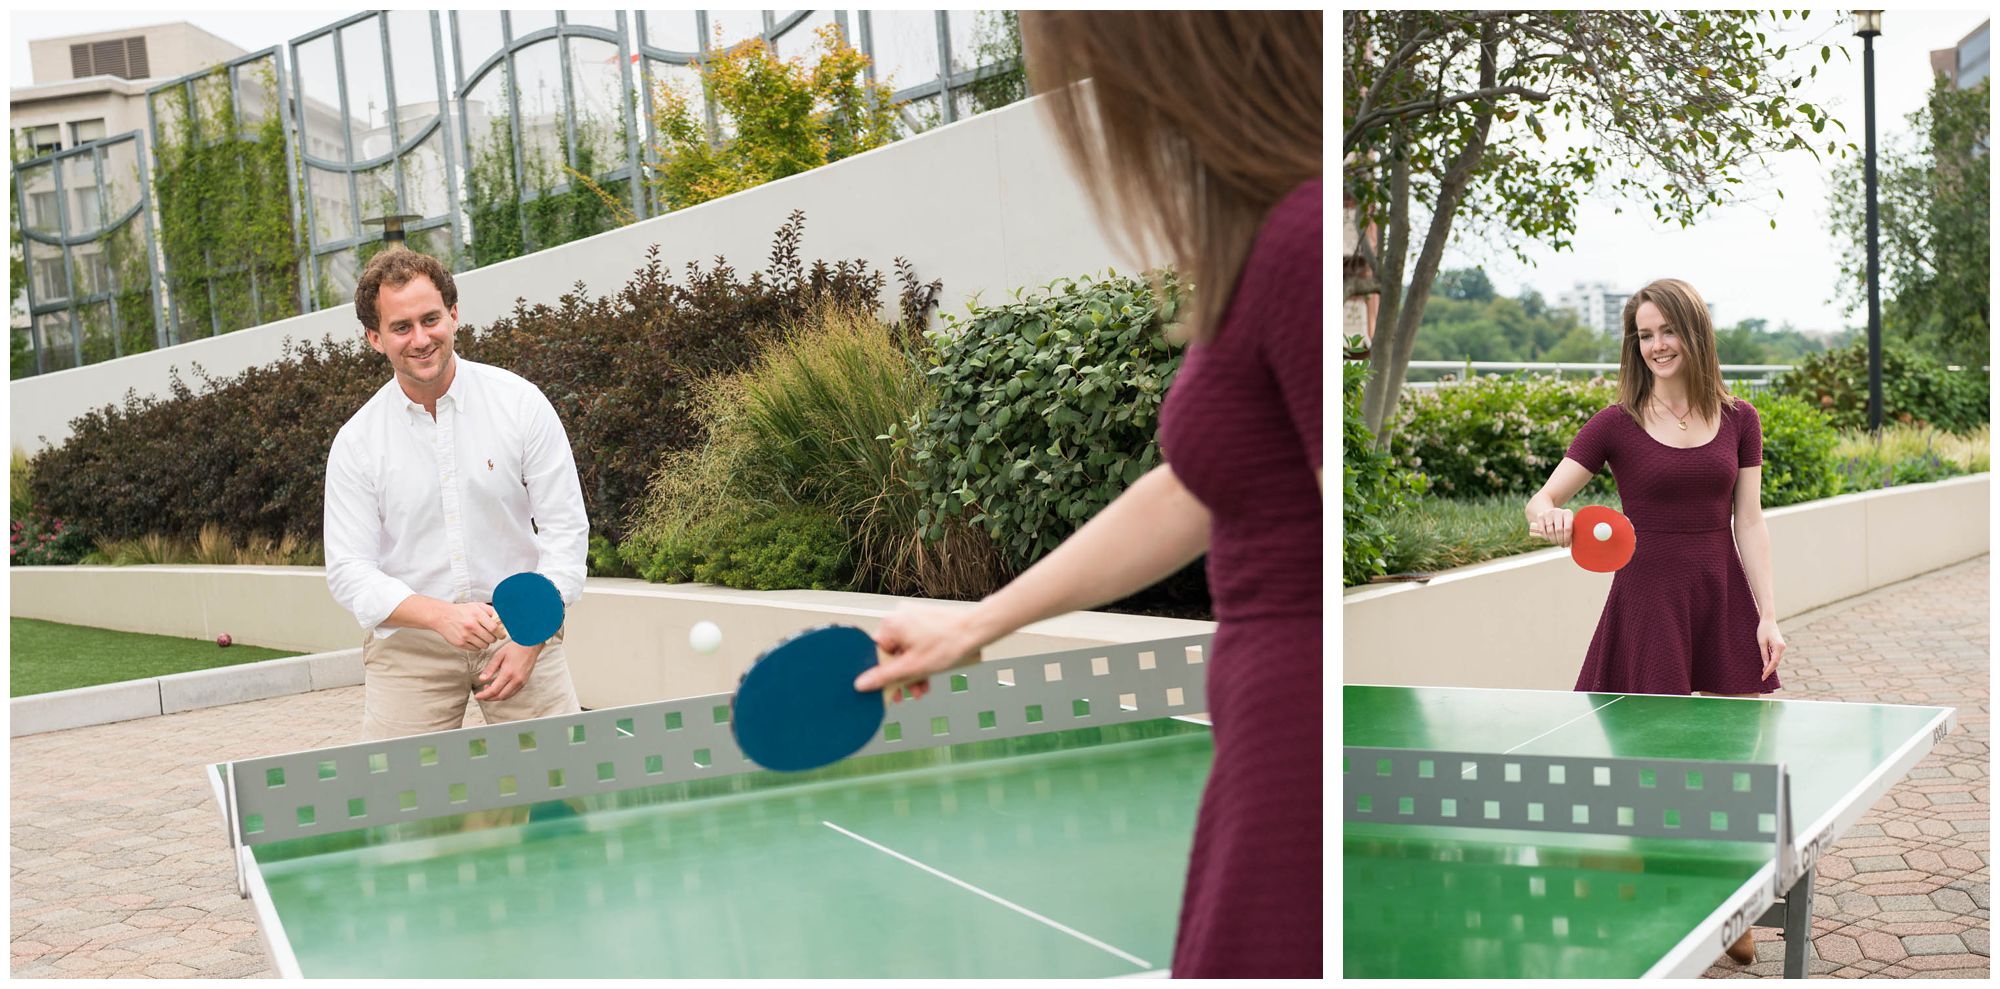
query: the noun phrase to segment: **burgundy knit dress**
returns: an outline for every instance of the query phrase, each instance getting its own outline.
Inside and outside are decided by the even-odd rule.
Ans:
[[[1322,971],[1323,498],[1313,472],[1321,463],[1323,299],[1322,183],[1315,180],[1294,190],[1269,213],[1218,330],[1209,342],[1192,346],[1162,408],[1159,440],[1178,479],[1212,513],[1207,572],[1218,629],[1206,659],[1206,691],[1213,728],[1214,761],[1200,804],[1172,966],[1175,977],[1319,977]]]
[[[1732,694],[1767,693],[1781,688],[1778,677],[1761,678],[1763,660],[1756,635],[1760,615],[1733,539],[1732,506],[1739,469],[1762,464],[1760,419],[1750,403],[1737,398],[1733,408],[1725,406],[1716,438],[1691,450],[1669,447],[1654,439],[1618,404],[1602,409],[1579,432],[1565,456],[1595,473],[1608,462],[1637,539],[1631,562],[1617,572],[1575,687],[1579,691],[1686,695],[1697,691]]]

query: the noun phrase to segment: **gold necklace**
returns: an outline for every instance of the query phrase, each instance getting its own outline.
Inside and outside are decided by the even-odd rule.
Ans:
[[[1677,419],[1678,427],[1683,431],[1687,430],[1688,426],[1687,419],[1688,413],[1682,413],[1675,415],[1672,411],[1671,407],[1666,405],[1665,400],[1655,399],[1670,415]],[[1689,413],[1693,409],[1690,401],[1689,408]]]

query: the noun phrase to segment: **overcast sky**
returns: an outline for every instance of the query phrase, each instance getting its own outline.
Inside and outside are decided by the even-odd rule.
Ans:
[[[1824,165],[1798,150],[1770,159],[1772,177],[1750,192],[1759,202],[1711,211],[1687,229],[1658,223],[1645,199],[1615,201],[1602,193],[1581,203],[1572,248],[1559,253],[1536,244],[1525,251],[1538,265],[1524,266],[1502,245],[1453,243],[1445,251],[1444,268],[1483,264],[1500,295],[1511,296],[1533,287],[1551,302],[1579,281],[1606,281],[1627,292],[1659,277],[1676,277],[1689,281],[1712,303],[1723,326],[1748,318],[1765,318],[1773,330],[1788,323],[1804,331],[1827,331],[1866,324],[1865,306],[1848,315],[1835,300],[1839,255],[1827,225],[1833,163],[1820,145]],[[1908,140],[1907,116],[1923,106],[1931,84],[1930,50],[1953,47],[1990,15],[1978,10],[1917,12],[1891,10],[1884,14],[1882,34],[1875,39],[1878,151]],[[1805,56],[1818,63],[1821,43],[1837,48],[1818,75],[1791,93],[1845,123],[1858,162],[1864,142],[1863,46],[1844,17],[1837,21],[1832,11],[1815,11],[1804,29],[1779,32],[1763,27],[1773,46],[1813,41]],[[1782,186],[1786,197],[1779,201],[1771,189]],[[1837,50],[1843,46],[1854,54],[1851,62]],[[1550,127],[1552,144],[1560,129]]]
[[[1826,220],[1831,166],[1798,151],[1772,159],[1773,176],[1753,190],[1758,202],[1714,211],[1688,230],[1657,225],[1644,201],[1626,201],[1623,215],[1613,214],[1617,205],[1600,194],[1582,203],[1573,249],[1559,253],[1534,244],[1527,251],[1537,266],[1522,265],[1502,246],[1455,242],[1446,250],[1445,267],[1484,265],[1500,293],[1512,296],[1532,286],[1551,301],[1578,281],[1604,280],[1629,291],[1658,276],[1688,279],[1711,300],[1726,326],[1751,316],[1816,332],[1864,323],[1866,313],[1844,314],[1834,301],[1838,254],[1830,241]],[[306,11],[26,11],[9,13],[12,86],[31,83],[26,43],[31,39],[186,20],[249,51],[277,45],[359,10],[326,8]],[[1953,46],[1989,16],[1975,6],[1960,10],[1888,11],[1876,47],[1879,142],[1886,147],[1908,136],[1906,116],[1922,106],[1930,83],[1929,51]],[[1818,11],[1799,29],[1765,29],[1774,41],[1813,42],[1802,56],[1814,59],[1820,42],[1843,46],[1854,54],[1851,61],[1837,53],[1795,96],[1818,105],[1848,125],[1847,140],[1863,143],[1861,42],[1834,12]],[[1787,190],[1784,201],[1769,193],[1777,185]]]

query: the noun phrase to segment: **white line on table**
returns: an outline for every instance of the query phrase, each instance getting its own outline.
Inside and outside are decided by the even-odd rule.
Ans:
[[[1143,969],[1152,968],[1148,961],[1131,954],[950,875],[828,821],[822,820],[824,826],[985,898],[1127,961]]]

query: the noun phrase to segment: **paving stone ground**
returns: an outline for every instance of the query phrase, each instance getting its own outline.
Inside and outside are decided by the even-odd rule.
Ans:
[[[1990,915],[1990,557],[1984,557],[1792,618],[1781,625],[1789,646],[1781,672],[1785,698],[1949,706],[1958,709],[1955,729],[1822,858],[1816,876],[1809,977],[1988,978]],[[1757,961],[1748,967],[1723,957],[1705,975],[1718,978],[1779,977],[1782,973],[1782,931],[1756,928]]]
[[[11,740],[11,976],[16,977],[273,977],[248,903],[237,896],[224,828],[203,773],[214,762],[353,742],[360,735],[361,689],[351,687]],[[1990,557],[1982,557],[1786,621],[1786,698],[1948,705],[1958,708],[1957,729],[1822,859],[1816,887],[1811,976],[1985,978],[1989,977],[1989,758]],[[1723,958],[1709,977],[1779,977],[1783,952],[1778,931],[1757,929],[1758,960],[1747,968]],[[466,724],[481,723],[473,704]]]
[[[356,686],[131,721],[14,738],[10,747],[11,977],[200,978],[275,977],[248,902],[238,897],[224,823],[203,772],[215,762],[355,742],[360,734],[362,693]],[[476,704],[469,706],[467,725],[483,724]]]

